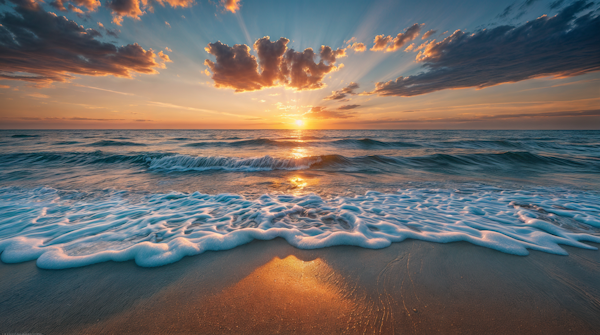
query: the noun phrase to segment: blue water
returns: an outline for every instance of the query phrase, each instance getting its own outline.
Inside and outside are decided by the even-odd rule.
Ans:
[[[409,238],[439,242],[466,241],[512,254],[525,255],[532,249],[565,255],[560,245],[594,248],[583,241],[600,242],[600,131],[441,131],[331,130],[27,130],[0,131],[0,251],[4,262],[18,262],[36,259],[40,267],[57,268],[80,266],[102,261],[135,259],[142,266],[159,266],[208,250],[229,249],[252,240],[282,237],[301,249],[346,244],[378,249]]]

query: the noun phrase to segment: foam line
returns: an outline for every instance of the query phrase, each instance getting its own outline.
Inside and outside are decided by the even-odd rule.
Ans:
[[[368,192],[364,195],[326,199],[314,194],[299,196],[266,194],[254,200],[235,194],[170,193],[135,196],[125,191],[100,192],[82,197],[73,196],[73,191],[67,192],[45,187],[33,189],[0,187],[0,257],[3,262],[14,263],[36,260],[39,268],[58,269],[78,267],[101,262],[134,260],[139,266],[154,267],[175,262],[186,256],[197,255],[209,250],[227,250],[254,240],[269,240],[280,236],[290,244],[301,249],[313,249],[339,245],[348,245],[376,249],[408,239],[415,239],[440,243],[463,241],[511,254],[525,256],[531,249],[564,256],[568,253],[559,245],[590,249],[597,249],[583,242],[600,243],[600,211],[597,205],[599,198],[595,193],[540,188],[533,191],[507,190],[481,187],[464,191],[443,189],[406,189],[391,193]]]

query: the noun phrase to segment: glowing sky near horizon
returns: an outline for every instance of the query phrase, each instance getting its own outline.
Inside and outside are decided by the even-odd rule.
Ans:
[[[274,128],[503,129],[600,129],[600,32],[599,4],[585,1],[514,0],[489,2],[473,1],[346,1],[166,0],[153,2],[133,0],[77,0],[65,1],[6,0],[0,4],[0,128],[206,128],[255,129]]]

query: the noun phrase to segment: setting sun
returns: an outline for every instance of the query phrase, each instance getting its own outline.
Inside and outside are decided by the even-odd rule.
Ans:
[[[302,120],[297,120],[295,121],[296,125],[300,127],[304,125],[304,121]]]

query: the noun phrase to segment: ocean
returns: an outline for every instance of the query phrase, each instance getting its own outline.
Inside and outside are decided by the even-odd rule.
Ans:
[[[83,266],[100,262],[134,260],[139,266],[152,267],[165,265],[210,250],[228,250],[255,240],[285,239],[290,245],[304,250],[347,244],[376,250],[409,239],[443,243],[462,241],[511,254],[526,256],[531,249],[565,256],[563,245],[595,250],[585,242],[600,243],[600,131],[287,130],[0,130],[0,259],[8,264],[35,260],[39,268],[58,269]]]

